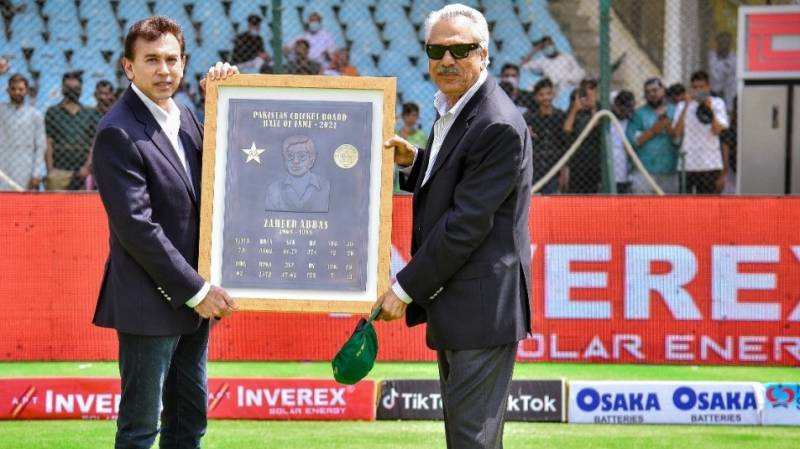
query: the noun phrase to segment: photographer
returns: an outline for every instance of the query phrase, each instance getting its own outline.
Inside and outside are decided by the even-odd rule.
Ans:
[[[575,194],[585,194],[598,193],[601,179],[601,131],[599,127],[595,127],[590,133],[570,159],[560,181],[560,191]],[[580,82],[578,89],[572,92],[570,108],[564,121],[563,131],[571,145],[586,127],[593,116],[599,109],[597,87],[597,81],[593,79],[585,79]]]
[[[682,138],[681,149],[685,154],[686,193],[712,194],[721,192],[724,188],[728,167],[728,155],[723,153],[719,136],[729,125],[725,104],[723,100],[710,94],[709,75],[703,71],[698,71],[691,75],[691,88],[683,102],[679,103],[676,109],[677,117],[673,124],[675,138]]]

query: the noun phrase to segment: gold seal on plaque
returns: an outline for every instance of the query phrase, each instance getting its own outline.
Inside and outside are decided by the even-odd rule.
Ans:
[[[357,163],[359,154],[357,149],[353,145],[347,144],[341,144],[334,152],[333,157],[337,166],[344,169],[348,169],[354,167]]]

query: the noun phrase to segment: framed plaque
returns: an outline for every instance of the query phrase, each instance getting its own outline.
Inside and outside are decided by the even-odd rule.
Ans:
[[[376,298],[388,288],[390,259],[393,152],[383,148],[382,143],[394,133],[395,78],[270,75],[238,75],[222,81],[207,83],[202,185],[199,272],[206,280],[225,289],[246,310],[368,313]]]

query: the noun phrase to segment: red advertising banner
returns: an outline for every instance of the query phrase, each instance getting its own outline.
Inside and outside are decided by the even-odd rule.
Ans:
[[[555,197],[538,198],[531,207],[531,233],[534,243],[533,336],[520,345],[519,358],[523,360],[659,363],[800,365],[800,246],[796,215],[800,198],[713,198],[677,197],[643,197],[611,198]]]
[[[533,246],[533,283],[532,288],[533,336],[520,344],[519,361],[538,361],[800,365],[800,238],[797,231],[800,197],[731,197],[539,196],[532,198],[530,227]],[[116,356],[116,340],[112,331],[90,325],[107,248],[108,227],[97,195],[1,193],[0,198],[0,294],[7,308],[5,326],[0,327],[0,360],[113,360]],[[360,317],[340,314],[240,313],[219,322],[212,331],[210,358],[218,360],[331,360]],[[408,329],[401,321],[376,323],[381,360],[434,360],[434,353],[425,347],[424,326]],[[394,198],[392,272],[400,270],[410,256],[411,197],[399,196]]]
[[[218,378],[209,380],[209,417],[213,419],[311,420],[375,420],[376,385],[372,380],[366,380],[352,386],[339,384],[333,381],[317,379],[266,379]],[[120,391],[119,378],[18,378],[14,379],[0,379],[0,420],[49,419],[116,419],[119,409]]]

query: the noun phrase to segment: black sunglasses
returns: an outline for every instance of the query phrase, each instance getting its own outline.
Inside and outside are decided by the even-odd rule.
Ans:
[[[476,43],[471,43],[469,44],[456,44],[448,46],[442,45],[430,44],[426,45],[426,53],[429,58],[435,60],[441,60],[448,50],[454,59],[461,59],[465,58],[474,50],[480,48],[480,45]]]

